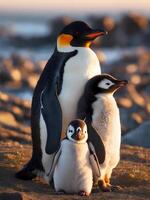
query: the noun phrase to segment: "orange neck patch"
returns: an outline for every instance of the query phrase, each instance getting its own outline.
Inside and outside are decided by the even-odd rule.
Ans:
[[[73,38],[73,36],[68,34],[62,34],[58,37],[57,41],[57,45],[60,47],[65,47],[70,46],[70,43]]]

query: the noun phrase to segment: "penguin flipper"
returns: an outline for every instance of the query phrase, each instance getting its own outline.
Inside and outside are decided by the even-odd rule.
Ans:
[[[47,154],[52,154],[58,151],[58,150],[60,146],[61,133],[62,127],[62,113],[59,101],[55,91],[51,90],[50,90],[47,88],[45,88],[41,94],[41,109],[42,115],[46,125],[47,133],[47,140],[45,150]]]
[[[90,158],[89,156],[90,160],[90,161],[92,169],[94,182],[98,182],[97,181],[101,174],[100,172],[100,168],[99,161],[96,154],[94,147],[91,142],[88,142],[88,144],[90,152]]]
[[[104,145],[102,140],[100,136],[91,124],[92,123],[86,122],[88,130],[88,138],[89,142],[91,142],[94,147],[99,163],[100,164],[102,164],[105,160],[105,154],[106,154]]]
[[[56,166],[58,161],[61,154],[61,146],[58,151],[56,153],[54,157],[53,162],[51,166],[50,170],[47,176],[48,176],[49,182],[52,180],[55,168],[55,166]]]

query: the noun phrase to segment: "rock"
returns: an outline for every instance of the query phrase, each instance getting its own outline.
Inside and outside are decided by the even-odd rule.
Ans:
[[[11,59],[14,66],[18,68],[19,67],[20,67],[24,64],[25,60],[24,58],[17,54],[13,53],[11,56]]]
[[[131,85],[127,87],[129,94],[134,103],[142,107],[146,106],[145,105],[145,101],[141,94],[138,92],[133,84],[129,84]]]
[[[10,193],[4,192],[0,194],[0,199],[3,200],[23,200],[23,198],[21,194],[22,193],[16,192],[12,192],[14,193],[10,192],[12,193],[8,192]]]
[[[1,111],[0,114],[0,123],[6,124],[12,126],[16,126],[17,124],[17,123],[14,117],[11,113],[3,111]]]
[[[138,124],[132,117],[131,114],[132,111],[128,110],[130,109],[125,108],[121,108],[119,109],[120,111],[120,116],[121,122],[122,134],[124,134],[130,130],[136,128]]]
[[[117,101],[118,105],[126,108],[129,108],[133,105],[131,99],[123,97],[121,99],[120,97]]]
[[[141,15],[137,13],[129,13],[129,14],[124,16],[122,20],[122,22],[124,29],[128,35],[131,35],[136,34],[142,32],[142,31],[147,29],[149,25],[149,21],[148,18],[143,15]]]
[[[126,134],[126,135],[123,136],[122,143],[132,145],[145,147],[149,148],[150,146],[150,121],[149,121],[142,123],[140,126]]]
[[[29,76],[27,80],[28,82],[29,87],[32,89],[34,89],[36,85],[39,78],[39,75],[34,74],[30,76]]]
[[[11,72],[11,76],[14,81],[19,82],[21,81],[22,76],[20,70],[16,69],[12,69]]]
[[[133,73],[137,72],[138,66],[135,64],[130,64],[126,67],[126,71],[130,74],[134,74]]]

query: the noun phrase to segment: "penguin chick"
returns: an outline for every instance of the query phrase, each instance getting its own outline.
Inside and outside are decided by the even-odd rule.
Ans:
[[[98,183],[102,191],[110,191],[115,189],[119,189],[119,187],[111,186],[110,181],[112,171],[117,165],[120,159],[120,152],[121,134],[120,117],[119,110],[116,103],[115,99],[113,95],[117,90],[127,84],[127,80],[119,80],[107,74],[102,74],[104,75],[99,75],[94,77],[88,81],[85,87],[84,93],[79,101],[78,106],[77,116],[82,119],[86,119],[86,123],[89,124],[90,130],[88,127],[88,133],[91,141],[94,147],[96,147],[95,143],[94,134],[101,136],[105,149],[105,159],[103,163],[100,163],[100,168],[101,174]],[[96,154],[99,150],[100,152],[100,147],[97,146]]]
[[[73,194],[78,194],[82,196],[89,196],[91,192],[93,184],[93,176],[92,170],[93,168],[94,170],[96,166],[97,174],[100,175],[100,171],[98,161],[96,157],[94,157],[94,153],[90,145],[88,145],[87,140],[88,138],[87,127],[84,121],[77,119],[78,120],[73,120],[68,126],[66,138],[61,142],[61,147],[59,153],[59,157],[57,154],[58,161],[57,161],[55,166],[53,178],[54,182],[54,185],[56,192],[62,192]]]

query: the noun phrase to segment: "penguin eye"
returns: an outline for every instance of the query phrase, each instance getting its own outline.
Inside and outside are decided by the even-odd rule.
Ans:
[[[106,83],[106,85],[110,85],[110,83]]]
[[[81,128],[79,127],[75,130],[80,131],[81,131]]]
[[[74,132],[72,131],[74,130],[69,130],[70,133]]]

